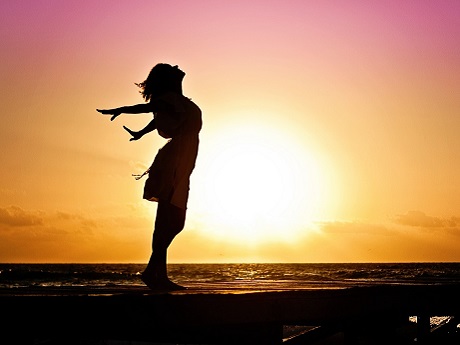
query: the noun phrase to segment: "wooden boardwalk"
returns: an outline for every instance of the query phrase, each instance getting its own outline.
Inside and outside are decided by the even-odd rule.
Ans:
[[[74,341],[106,339],[182,344],[316,344],[318,340],[334,334],[340,334],[336,343],[347,344],[411,344],[416,336],[419,343],[443,344],[430,333],[429,316],[460,315],[460,285],[383,285],[381,286],[309,288],[297,290],[285,290],[281,287],[257,289],[219,288],[191,288],[187,290],[169,293],[151,293],[144,287],[62,288],[24,288],[0,290],[1,321],[0,326],[0,344],[37,344],[41,341],[46,344],[70,344]],[[285,325],[318,326],[309,332],[304,332],[288,338],[282,334]],[[448,343],[459,340],[454,322],[442,340]],[[410,316],[419,316],[417,327],[408,320]]]

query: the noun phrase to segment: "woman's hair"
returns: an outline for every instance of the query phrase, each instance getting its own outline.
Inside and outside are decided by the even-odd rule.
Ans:
[[[174,92],[182,94],[182,81],[185,75],[186,74],[176,66],[174,67],[168,64],[160,63],[152,68],[146,80],[140,83],[135,84],[141,89],[140,92],[146,102],[166,92]]]

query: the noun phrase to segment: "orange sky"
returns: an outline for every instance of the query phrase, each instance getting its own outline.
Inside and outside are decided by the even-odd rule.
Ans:
[[[2,106],[0,188],[0,262],[147,262],[156,206],[142,199],[143,181],[136,181],[130,176],[149,166],[164,141],[154,133],[134,143],[122,128],[123,124],[136,130],[150,121],[151,115],[121,117],[112,122],[94,110],[143,102],[134,83],[142,81],[156,62],[176,63],[187,73],[183,91],[203,109],[204,124],[197,166],[193,174],[186,228],[170,246],[169,262],[341,262],[386,261],[460,261],[460,5],[459,1],[320,1],[98,1],[36,1],[0,2],[0,97]]]

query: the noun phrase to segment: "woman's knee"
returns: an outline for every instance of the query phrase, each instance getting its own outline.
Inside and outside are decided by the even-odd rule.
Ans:
[[[165,203],[165,205],[162,205],[165,213],[165,217],[164,218],[167,223],[166,225],[170,228],[171,228],[179,232],[184,228],[185,222],[186,210],[176,206],[169,203]]]
[[[168,203],[163,203],[159,202],[158,207],[157,214],[155,222],[155,229],[153,235],[153,247],[168,247],[176,235],[182,231],[185,225],[185,210],[175,206]]]

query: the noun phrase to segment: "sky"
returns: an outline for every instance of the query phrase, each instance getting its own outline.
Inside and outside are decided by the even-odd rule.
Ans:
[[[154,64],[161,62],[177,65],[186,72],[183,92],[202,108],[204,122],[196,167],[192,175],[186,227],[169,248],[169,262],[409,262],[460,261],[460,1],[368,1],[224,0],[163,1],[9,0],[0,2],[0,100],[2,107],[0,134],[0,262],[147,262],[157,204],[142,200],[143,180],[137,181],[130,175],[144,172],[165,141],[154,132],[132,143],[122,125],[138,130],[151,120],[152,114],[119,116],[115,121],[94,111],[98,108],[110,108],[144,102],[134,83],[143,81]]]

